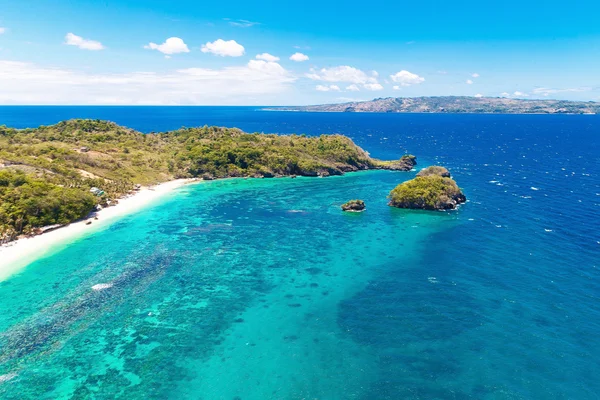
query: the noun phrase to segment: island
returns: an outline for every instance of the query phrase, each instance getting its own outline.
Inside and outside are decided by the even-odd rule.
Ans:
[[[116,204],[120,199],[148,186],[180,179],[258,178],[341,175],[347,172],[375,169],[410,171],[416,163],[415,156],[407,155],[396,161],[384,161],[373,158],[349,138],[341,135],[322,135],[318,136],[247,133],[235,128],[211,127],[183,128],[169,132],[145,134],[107,121],[78,119],[60,122],[54,125],[28,129],[17,129],[0,126],[0,242],[10,241],[20,236],[40,233],[47,227],[61,226],[86,217],[93,211]]]
[[[335,104],[289,107],[270,107],[265,110],[286,111],[321,112],[368,112],[391,113],[475,113],[498,114],[600,114],[600,103],[594,102],[536,99],[520,99],[501,97],[439,96],[434,97],[398,97],[378,98],[368,101],[357,101]]]
[[[342,210],[348,212],[361,212],[365,210],[366,206],[363,200],[359,200],[357,199],[355,200],[351,200],[345,203],[341,206]]]
[[[392,190],[388,196],[390,206],[400,208],[430,210],[449,210],[456,209],[458,205],[466,202],[466,197],[456,183],[451,177],[447,169],[439,166],[433,166],[420,171],[414,179],[402,183]]]

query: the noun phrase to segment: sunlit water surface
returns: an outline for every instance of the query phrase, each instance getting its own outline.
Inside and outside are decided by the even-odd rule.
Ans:
[[[375,156],[392,159],[408,151],[419,156],[420,165],[443,164],[449,168],[470,201],[454,213],[432,213],[390,209],[384,198],[395,185],[414,176],[414,172],[369,171],[328,178],[223,180],[186,186],[148,208],[32,264],[0,285],[0,397],[8,399],[160,398],[189,399],[598,399],[600,385],[600,118],[595,116],[521,116],[268,113],[245,108],[0,107],[0,124],[21,127],[48,124],[76,116],[109,119],[146,132],[209,124],[236,126],[249,131],[347,134]],[[338,205],[354,197],[367,201],[367,211],[361,214],[343,214]]]

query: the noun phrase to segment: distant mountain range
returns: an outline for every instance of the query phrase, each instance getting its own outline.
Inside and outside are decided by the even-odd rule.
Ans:
[[[600,114],[600,102],[591,102],[556,100],[532,100],[488,97],[440,96],[442,97],[386,98],[379,98],[369,101],[351,102],[335,104],[289,107],[271,107],[266,110],[281,111],[330,112],[369,112],[402,113],[486,113],[509,114]]]

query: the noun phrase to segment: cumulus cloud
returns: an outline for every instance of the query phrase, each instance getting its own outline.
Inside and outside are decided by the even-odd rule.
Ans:
[[[163,44],[158,44],[151,42],[143,47],[146,49],[156,50],[166,55],[169,55],[181,53],[189,53],[190,51],[188,47],[182,39],[177,37],[171,37],[166,40]]]
[[[477,73],[473,73],[471,76],[474,78],[477,78],[481,76]]]
[[[6,28],[2,27],[0,27],[0,34],[4,34],[7,30]]]
[[[396,85],[394,85],[393,88],[393,90],[402,90],[400,86]]]
[[[341,82],[354,84],[349,86],[347,90],[354,91],[360,90],[359,89],[358,85],[362,85],[366,90],[378,91],[384,89],[379,83],[373,70],[370,74],[368,74],[361,70],[350,66],[336,66],[338,67],[327,68],[323,68],[319,70],[311,69],[309,73],[304,75],[309,79],[330,82]]]
[[[309,59],[310,58],[306,55],[302,53],[298,52],[296,52],[292,56],[291,55],[289,59],[293,61],[298,62],[308,61]]]
[[[279,64],[262,60],[252,60],[244,65],[217,69],[201,68],[191,68],[175,70],[167,72],[135,72],[111,74],[96,74],[78,70],[61,69],[41,66],[30,63],[10,61],[0,61],[0,104],[193,104],[263,104],[272,102],[282,93],[289,89],[296,78]]]
[[[211,53],[220,56],[224,57],[228,56],[233,57],[237,57],[241,56],[245,54],[245,50],[243,46],[238,43],[234,40],[225,41],[221,39],[219,39],[213,42],[208,42],[202,46],[201,51],[205,53]]]
[[[348,91],[352,91],[357,92],[355,91],[360,91],[360,88],[355,84],[353,84],[346,87],[347,92]]]
[[[525,97],[529,96],[528,94],[523,92],[517,91],[516,91],[512,94],[515,96],[521,97]]]
[[[316,88],[317,91],[325,92],[334,91],[340,91],[340,90],[339,86],[335,85],[327,85],[329,86],[323,85],[317,85]]]
[[[368,75],[364,71],[348,66],[337,66],[339,67],[325,68],[318,71],[313,69],[312,68],[310,73],[305,75],[308,79],[330,82],[345,82],[357,84],[377,83],[377,79]]]
[[[465,83],[470,85],[473,84],[473,81],[469,79],[470,80],[465,81],[467,82]]]
[[[368,90],[375,91],[383,90],[384,89],[382,85],[378,83],[367,83],[369,84],[364,84],[363,87]]]
[[[65,37],[65,44],[78,47],[80,49],[96,51],[106,49],[100,42],[92,40],[88,40],[76,35],[72,33],[68,33]]]
[[[248,64],[247,63],[248,68],[252,70],[257,71],[263,72],[270,75],[283,75],[287,72],[281,65],[275,62],[270,62],[262,60],[250,60]]]
[[[400,84],[400,86],[409,86],[417,84],[420,84],[426,80],[423,77],[405,70],[401,70],[395,74],[389,76],[392,80],[392,81]]]
[[[474,97],[478,98],[482,98],[483,96],[483,95],[478,93],[478,95],[477,93]]]
[[[503,92],[499,95],[502,97],[509,97],[510,95],[511,94],[507,92]]]
[[[270,62],[275,62],[280,60],[280,58],[272,55],[268,53],[264,53],[256,55],[256,59],[262,60]]]

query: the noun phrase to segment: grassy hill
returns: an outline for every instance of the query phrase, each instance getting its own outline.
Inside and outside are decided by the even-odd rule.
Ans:
[[[185,128],[163,133],[144,134],[107,121],[91,120],[70,120],[51,126],[20,130],[0,126],[0,240],[10,240],[21,234],[35,233],[37,228],[47,225],[68,223],[89,214],[97,204],[106,205],[108,200],[120,197],[133,190],[135,184],[148,185],[179,178],[269,177],[294,175],[317,176],[337,175],[345,172],[375,168],[390,169],[411,169],[414,159],[408,156],[391,163],[373,159],[350,139],[340,135],[323,135],[316,137],[297,135],[249,134],[237,129],[215,127]],[[90,193],[91,186],[100,188],[106,193],[99,197]]]

